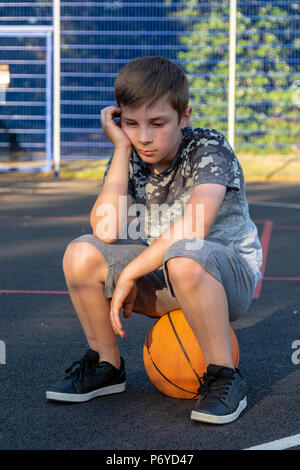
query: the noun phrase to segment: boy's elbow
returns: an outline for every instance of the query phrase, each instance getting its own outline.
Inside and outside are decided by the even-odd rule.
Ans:
[[[97,238],[104,243],[108,244],[112,244],[114,243],[119,239],[108,239],[96,237]]]
[[[92,229],[92,233],[94,237],[106,243],[107,243],[111,244],[116,242],[120,237],[119,232],[120,228],[118,226],[117,227],[115,222],[100,221],[95,217],[91,216],[90,219],[90,225]],[[107,226],[110,227],[110,230],[107,230]]]
[[[98,235],[96,230],[93,229],[92,233],[94,237],[100,240],[105,243],[111,244],[117,241],[119,239],[117,238],[106,237],[100,236]]]

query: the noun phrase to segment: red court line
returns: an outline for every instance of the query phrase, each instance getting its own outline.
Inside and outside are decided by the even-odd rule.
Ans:
[[[69,291],[50,291],[28,290],[13,290],[3,289],[1,290],[0,291],[0,295],[3,294],[30,294],[49,295],[69,295]],[[289,281],[293,282],[294,281],[298,282],[300,281],[300,277],[263,277],[262,281]]]
[[[264,279],[264,275],[265,271],[268,252],[271,236],[274,223],[272,220],[265,220],[263,230],[261,235],[260,240],[262,247],[263,257],[262,264],[261,268],[262,278],[258,283],[255,290],[253,298],[257,299],[261,296],[260,295],[262,287],[262,283]]]
[[[61,294],[65,295],[70,293],[67,291],[52,291],[34,290],[12,290],[2,289],[1,291],[0,289],[0,294],[6,293],[10,294],[14,293],[12,294]]]
[[[83,221],[87,221],[89,220],[89,216],[34,216],[28,215],[20,216],[0,215],[0,220],[60,220]]]
[[[274,223],[273,228],[273,230],[300,230],[300,225],[275,225]],[[253,219],[253,221],[257,224],[264,224],[266,221],[267,220],[257,219]]]
[[[256,219],[254,223],[263,223],[264,225],[260,240],[262,246],[263,256],[262,264],[261,268],[262,278],[258,283],[254,294],[254,298],[259,298],[260,296],[263,281],[300,281],[300,277],[269,277],[271,276],[264,277],[268,252],[272,231],[273,229],[292,230],[300,230],[300,226],[275,226],[273,221],[269,220],[260,220]],[[14,290],[2,289],[0,291],[0,295],[4,293],[11,294],[40,294],[55,295],[59,294],[64,295],[69,295],[69,291],[55,291],[33,290]],[[85,220],[88,218],[82,217],[44,217],[22,216],[0,216],[0,218],[7,218],[32,219],[36,218],[43,219],[68,219]]]
[[[281,225],[276,225],[272,228],[278,230],[300,230],[300,226],[294,225],[295,226]]]
[[[264,277],[263,280],[266,281],[300,281],[300,277]]]

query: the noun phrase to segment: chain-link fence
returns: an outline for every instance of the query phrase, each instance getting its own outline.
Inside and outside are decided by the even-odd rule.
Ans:
[[[229,1],[183,1],[169,0],[136,2],[116,1],[61,1],[61,159],[107,159],[113,149],[102,132],[99,116],[101,108],[114,103],[113,85],[118,72],[127,61],[138,56],[149,55],[160,55],[176,62],[187,72],[190,82],[190,94],[193,113],[192,125],[215,128],[227,135],[227,123],[229,46]],[[278,152],[287,153],[300,146],[299,96],[300,80],[300,3],[293,1],[257,1],[237,1],[236,87],[235,96],[236,115],[235,132],[235,148],[236,152],[263,153]],[[13,157],[16,144],[25,158],[29,151],[36,157],[46,154],[47,119],[45,38],[15,36],[14,40],[3,37],[0,32],[0,64],[10,64],[11,81],[5,102],[0,105],[0,155],[9,148]],[[0,25],[48,26],[52,24],[52,2],[5,1],[0,4]]]

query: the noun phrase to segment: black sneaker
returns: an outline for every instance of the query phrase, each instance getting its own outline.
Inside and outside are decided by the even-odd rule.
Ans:
[[[237,419],[241,413],[247,406],[246,392],[247,388],[246,384],[241,375],[239,370],[212,364],[207,367],[207,371],[203,377],[203,382],[199,388],[198,393],[200,397],[194,409],[191,414],[191,419],[203,422],[218,424],[224,424],[229,423]]]
[[[96,397],[109,394],[118,393],[124,391],[126,383],[125,380],[125,366],[123,358],[121,358],[121,365],[119,369],[116,368],[111,364],[105,361],[99,363],[99,356],[98,352],[89,349],[80,361],[76,361],[65,371],[67,375],[62,382],[49,388],[46,393],[46,398],[50,400],[69,402],[84,402]]]

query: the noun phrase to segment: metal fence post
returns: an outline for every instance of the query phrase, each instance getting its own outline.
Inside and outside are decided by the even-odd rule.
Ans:
[[[53,149],[54,171],[55,178],[59,178],[60,162],[60,148],[61,144],[60,140],[61,126],[61,74],[60,33],[60,0],[53,0]]]
[[[230,0],[229,25],[229,66],[228,89],[228,140],[232,148],[234,149],[235,125],[235,77],[236,55],[236,14],[237,0]]]

